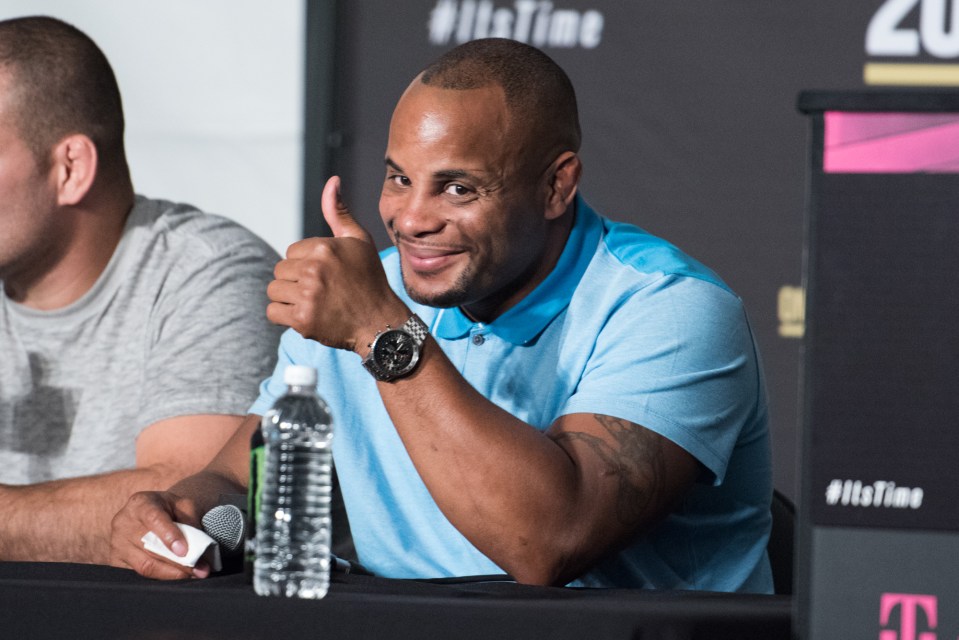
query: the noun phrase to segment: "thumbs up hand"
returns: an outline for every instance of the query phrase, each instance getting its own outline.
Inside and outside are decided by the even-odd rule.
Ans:
[[[332,176],[326,184],[321,199],[322,213],[334,235],[330,238],[307,238],[289,246],[285,259],[278,262],[274,270],[275,279],[268,287],[267,292],[271,301],[267,308],[267,317],[274,323],[293,328],[304,337],[316,340],[327,346],[355,351],[365,356],[367,345],[376,333],[387,325],[400,326],[412,313],[390,288],[371,236],[356,220],[341,199],[339,176]]]
[[[332,176],[327,182],[324,188],[321,199],[321,209],[325,220],[336,238],[354,238],[373,245],[373,241],[370,235],[354,218],[346,205],[342,202],[340,188],[340,177]]]

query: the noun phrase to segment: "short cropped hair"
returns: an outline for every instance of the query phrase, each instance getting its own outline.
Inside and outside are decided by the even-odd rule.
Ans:
[[[96,145],[102,168],[128,172],[123,144],[124,120],[120,93],[112,68],[102,51],[88,36],[70,24],[46,16],[35,16],[0,21],[0,68],[10,73],[12,94],[6,97],[21,137],[30,149],[41,167],[49,166],[51,149],[64,137],[74,133],[86,134]]]
[[[486,38],[468,42],[451,49],[423,70],[419,80],[424,84],[444,89],[467,90],[496,84],[503,89],[507,107],[518,124],[537,134],[555,138],[554,143],[569,150],[578,151],[582,139],[574,88],[566,72],[547,55],[535,47],[513,40],[501,38]]]

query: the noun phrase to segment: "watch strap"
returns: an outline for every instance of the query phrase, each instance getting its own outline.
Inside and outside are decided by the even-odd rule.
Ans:
[[[404,324],[401,328],[407,332],[413,337],[414,341],[418,347],[421,347],[429,333],[429,330],[426,324],[414,313]]]

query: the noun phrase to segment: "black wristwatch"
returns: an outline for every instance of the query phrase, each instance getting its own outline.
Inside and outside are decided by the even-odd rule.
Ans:
[[[391,381],[409,374],[414,370],[419,360],[421,348],[429,332],[425,323],[414,313],[401,328],[393,328],[389,325],[377,334],[369,345],[370,351],[362,361],[363,366],[379,381]]]

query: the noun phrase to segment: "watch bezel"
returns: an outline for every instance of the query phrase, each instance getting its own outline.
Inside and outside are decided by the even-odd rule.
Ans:
[[[425,324],[414,314],[403,326],[396,328],[389,325],[382,331],[376,334],[372,342],[368,345],[370,350],[362,362],[363,366],[371,373],[376,380],[388,382],[409,374],[417,365],[421,356],[421,349],[424,341],[429,332]],[[398,367],[389,364],[383,351],[384,346],[394,339],[394,333],[409,341],[411,352],[409,361]]]
[[[371,347],[371,358],[380,370],[391,377],[401,376],[413,369],[419,360],[419,346],[411,333],[401,328],[392,328],[380,333],[375,339]],[[410,351],[408,360],[400,366],[386,359],[392,354],[384,350],[394,346],[402,348],[404,341],[408,346]]]

